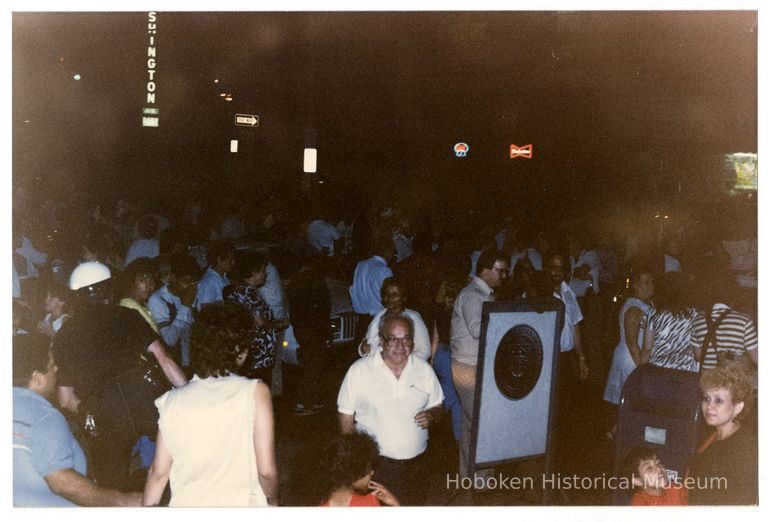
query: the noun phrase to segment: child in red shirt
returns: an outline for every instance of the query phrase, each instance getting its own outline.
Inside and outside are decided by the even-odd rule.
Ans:
[[[631,499],[631,506],[669,506],[688,505],[687,491],[683,486],[671,482],[668,477],[666,469],[652,449],[641,447],[632,451],[625,460],[625,468],[631,477],[632,485],[636,490]]]
[[[361,432],[337,436],[326,448],[323,457],[326,478],[325,483],[327,493],[325,501],[319,507],[371,507],[384,505],[391,506],[399,506],[399,501],[388,489],[381,484],[372,480],[373,472],[373,465],[380,454],[376,442],[368,435]]]

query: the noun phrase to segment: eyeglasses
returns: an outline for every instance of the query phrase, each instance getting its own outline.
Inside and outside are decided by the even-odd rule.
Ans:
[[[394,347],[398,345],[403,345],[407,346],[412,345],[414,340],[412,336],[408,336],[406,337],[385,337],[384,340],[388,347]]]
[[[508,275],[509,273],[509,269],[505,268],[500,268],[495,266],[491,269],[496,271],[501,275]]]

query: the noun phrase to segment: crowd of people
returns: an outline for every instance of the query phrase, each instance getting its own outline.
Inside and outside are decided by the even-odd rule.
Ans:
[[[424,505],[429,484],[424,459],[431,427],[450,421],[462,478],[473,471],[470,454],[483,302],[522,300],[561,300],[564,312],[557,377],[557,412],[569,412],[591,382],[600,385],[607,405],[620,405],[624,384],[637,365],[648,364],[701,375],[703,422],[713,429],[691,461],[690,476],[728,472],[731,461],[745,462],[732,482],[739,485],[717,497],[697,490],[667,498],[668,484],[644,484],[634,503],[756,503],[755,421],[757,338],[752,309],[745,309],[724,239],[697,238],[689,224],[659,229],[652,220],[623,237],[608,232],[603,223],[545,223],[514,216],[481,216],[460,224],[456,217],[413,215],[395,205],[332,217],[318,210],[295,219],[276,209],[255,211],[235,202],[205,206],[197,197],[175,212],[122,201],[89,207],[81,198],[46,202],[31,220],[18,214],[14,224],[14,504],[18,506],[69,505],[280,506],[273,400],[282,393],[281,349],[288,334],[298,340],[301,366],[293,413],[302,417],[328,414],[319,391],[331,339],[329,278],[347,282],[355,315],[358,358],[347,370],[337,396],[338,436],[329,442],[322,457],[327,488],[317,505]],[[634,452],[630,469],[660,475],[657,455]],[[553,427],[556,452],[568,452],[569,417],[562,413]],[[489,477],[492,468],[473,472]],[[610,422],[605,437],[616,435]]]

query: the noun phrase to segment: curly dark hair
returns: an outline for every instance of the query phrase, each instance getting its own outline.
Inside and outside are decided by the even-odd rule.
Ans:
[[[632,483],[632,479],[640,475],[639,469],[640,463],[645,460],[650,460],[658,457],[658,453],[654,450],[645,446],[636,446],[622,459],[619,469],[619,477],[627,479],[630,483],[632,488],[634,489],[638,487],[636,484]]]
[[[268,261],[265,255],[256,251],[240,251],[235,253],[235,264],[229,275],[235,280],[242,280],[250,278],[254,273],[265,269]]]
[[[126,266],[119,278],[119,282],[121,290],[121,297],[131,296],[133,284],[137,278],[145,276],[150,276],[157,279],[158,266],[157,259],[152,259],[144,257],[138,257]]]
[[[493,248],[482,252],[479,257],[476,266],[476,274],[480,274],[484,270],[492,270],[492,269],[497,261],[509,262],[509,256],[497,249]]]
[[[202,378],[224,376],[240,373],[240,366],[237,360],[243,351],[248,349],[252,338],[253,316],[241,305],[234,303],[214,303],[203,306],[192,327],[190,344],[191,358],[191,364],[195,374]]]
[[[659,289],[657,301],[657,310],[663,310],[668,312],[677,319],[682,319],[690,316],[696,302],[693,285],[689,282],[683,274],[673,272],[662,275],[661,280],[657,286]]]
[[[222,260],[226,259],[231,255],[235,255],[235,250],[233,244],[229,241],[221,241],[214,244],[208,252],[208,264],[211,266],[215,266],[220,259]]]
[[[181,278],[186,276],[190,276],[196,280],[200,278],[202,271],[194,257],[188,253],[178,253],[180,254],[175,254],[170,257],[170,272],[177,278]]]
[[[326,500],[336,490],[349,487],[356,481],[368,474],[375,464],[379,456],[379,449],[375,440],[369,434],[356,432],[337,436],[323,449],[323,467],[325,471],[324,492]]]

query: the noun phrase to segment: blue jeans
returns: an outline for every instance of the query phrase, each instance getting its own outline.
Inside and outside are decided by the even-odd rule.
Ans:
[[[462,409],[452,379],[450,349],[448,345],[440,343],[434,357],[433,364],[433,368],[437,376],[444,394],[444,408],[450,413],[451,417],[452,428],[455,440],[459,440],[460,436],[460,432]]]

